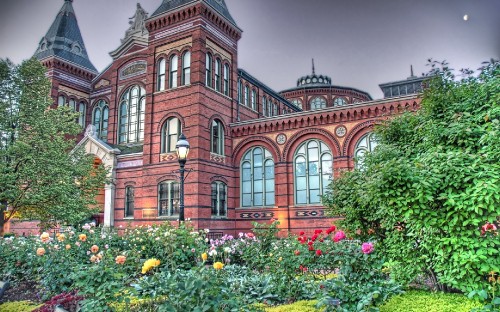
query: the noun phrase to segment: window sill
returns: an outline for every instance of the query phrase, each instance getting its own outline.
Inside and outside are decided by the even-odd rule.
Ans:
[[[211,216],[211,219],[214,220],[226,220],[228,219],[227,216]]]
[[[130,217],[124,217],[123,220],[134,220],[134,217],[132,216],[128,216]]]
[[[160,220],[172,220],[176,221],[180,218],[179,217],[178,215],[173,215],[175,216],[158,216],[157,219]]]

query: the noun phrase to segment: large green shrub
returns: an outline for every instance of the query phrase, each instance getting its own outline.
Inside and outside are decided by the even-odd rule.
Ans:
[[[346,173],[330,185],[330,194],[323,199],[331,214],[346,216],[340,224],[352,233],[358,233],[361,238],[376,237],[388,257],[393,276],[408,283],[424,271],[443,289],[453,288],[468,292],[473,290],[489,292],[491,301],[492,286],[488,281],[488,273],[500,271],[500,241],[497,230],[500,213],[500,67],[498,62],[492,62],[484,67],[478,76],[465,75],[461,78],[453,76],[446,64],[433,63],[434,77],[429,82],[429,88],[425,91],[419,112],[402,114],[376,129],[379,144],[375,152],[365,157],[362,168]]]

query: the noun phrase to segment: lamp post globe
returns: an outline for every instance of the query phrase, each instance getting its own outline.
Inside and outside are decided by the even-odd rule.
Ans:
[[[185,164],[187,160],[187,157],[189,153],[190,146],[184,134],[181,134],[178,141],[176,145],[176,151],[180,167],[180,193],[179,216],[179,222],[184,222],[184,182]]]

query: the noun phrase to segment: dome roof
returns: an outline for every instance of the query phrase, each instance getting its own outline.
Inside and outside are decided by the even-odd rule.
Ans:
[[[329,76],[312,74],[312,75],[303,76],[297,80],[297,87],[306,86],[330,86],[331,84],[331,79]]]

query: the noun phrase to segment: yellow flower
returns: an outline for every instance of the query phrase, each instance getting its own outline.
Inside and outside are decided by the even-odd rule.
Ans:
[[[279,257],[278,261],[282,261],[282,257]]]
[[[142,268],[142,274],[145,274],[153,268],[159,266],[160,264],[160,260],[153,258],[145,261]]]
[[[85,242],[87,238],[86,234],[80,234],[79,236],[79,240],[83,242]]]
[[[224,265],[222,262],[215,262],[213,265],[213,266],[215,270],[219,270],[223,269]]]
[[[39,256],[43,256],[45,253],[45,249],[42,247],[41,247],[37,249],[36,254]]]
[[[65,234],[59,234],[58,236],[57,234],[57,239],[59,242],[63,242],[64,241],[66,237],[65,238]]]
[[[40,237],[40,238],[42,241],[43,242],[48,242],[50,240],[50,236],[49,233],[45,232],[43,232]]]
[[[207,261],[208,257],[207,253],[203,253],[202,255],[201,253],[201,257],[203,261]]]
[[[69,244],[68,243],[65,247],[67,251],[68,250],[71,249],[71,245]]]
[[[99,251],[99,247],[97,245],[93,245],[90,250],[91,250],[92,253],[97,253]]]

